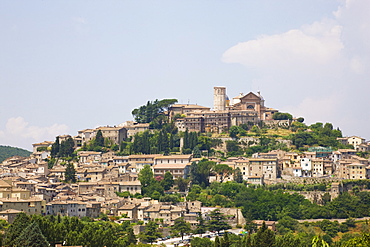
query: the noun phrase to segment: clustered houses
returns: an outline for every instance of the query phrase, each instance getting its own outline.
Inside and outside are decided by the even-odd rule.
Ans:
[[[208,213],[215,208],[203,208],[200,202],[184,202],[172,205],[147,198],[122,198],[117,196],[117,192],[141,193],[141,185],[137,174],[148,164],[156,178],[164,177],[165,172],[170,172],[175,179],[189,177],[191,162],[200,162],[191,155],[168,155],[158,154],[117,156],[114,152],[77,151],[78,161],[73,163],[78,183],[66,184],[62,182],[65,178],[66,166],[61,160],[50,169],[46,161],[50,156],[52,142],[33,143],[33,153],[27,158],[15,156],[7,159],[0,165],[0,217],[12,221],[17,213],[61,215],[83,217],[98,217],[101,212],[114,216],[124,216],[126,220],[146,222],[150,220],[161,219],[161,225],[171,225],[177,217],[183,217],[193,225],[197,224],[197,215],[202,214],[206,219]],[[222,161],[214,157],[209,159],[219,164],[224,164],[240,171],[242,179],[252,184],[269,184],[279,182],[282,177],[335,177],[341,179],[370,179],[370,167],[369,160],[356,156],[358,152],[370,151],[370,145],[362,138],[353,136],[337,139],[344,144],[352,145],[355,149],[341,149],[334,151],[329,148],[317,147],[311,148],[306,152],[299,153],[277,150],[266,153],[254,153],[251,158],[235,157]],[[226,89],[222,87],[214,87],[214,110],[203,106],[178,104],[172,105],[167,113],[181,131],[214,132],[222,132],[234,125],[273,121],[272,116],[277,110],[265,107],[263,97],[259,94],[249,93],[245,95],[241,94],[230,101],[226,95]],[[106,140],[118,145],[125,139],[138,133],[149,129],[149,124],[141,124],[128,121],[117,126],[108,126],[78,131],[78,136],[62,135],[58,136],[59,142],[72,138],[76,148],[80,147],[94,139],[100,130]],[[239,209],[221,209],[228,216],[230,225],[245,224]],[[218,174],[212,171],[209,181],[233,181],[235,172]]]
[[[97,133],[99,130],[102,132],[102,136],[113,144],[117,144],[118,145],[127,138],[133,136],[137,133],[147,130],[149,130],[149,124],[140,124],[132,121],[128,121],[117,126],[104,126],[93,129],[87,129],[79,131],[77,136],[63,135],[58,136],[59,138],[59,143],[71,137],[74,141],[76,147],[82,147],[83,145],[88,143],[95,138]],[[41,150],[46,150],[51,148],[53,142],[47,141],[43,141],[45,142],[37,143],[33,144],[33,154]]]
[[[66,166],[60,162],[49,169],[46,162],[42,160],[38,162],[39,151],[35,151],[29,158],[13,157],[5,160],[1,165],[0,196],[0,217],[12,221],[16,213],[23,212],[30,214],[57,215],[84,217],[98,217],[101,212],[114,216],[125,216],[126,220],[146,222],[150,220],[161,219],[161,225],[171,225],[177,217],[183,217],[193,225],[197,225],[197,217],[200,213],[202,207],[200,202],[189,202],[172,205],[147,198],[140,199],[130,198],[126,199],[117,196],[116,192],[129,192],[133,194],[141,193],[141,184],[138,178],[138,173],[145,165],[149,165],[156,177],[163,177],[166,172],[170,172],[174,178],[188,178],[191,163],[200,159],[193,159],[191,155],[173,155],[165,156],[161,154],[117,156],[112,153],[106,153],[87,151],[78,152],[79,160],[74,164],[78,181],[74,184],[65,184],[61,182],[65,177]],[[244,218],[240,217],[240,210],[223,209],[229,216],[230,224],[243,224]]]
[[[177,217],[183,217],[193,225],[197,224],[196,216],[202,213],[206,217],[207,208],[203,208],[199,202],[189,202],[172,205],[147,198],[140,199],[130,198],[126,199],[118,197],[116,193],[128,191],[132,194],[141,193],[141,184],[138,178],[138,173],[145,165],[149,165],[156,177],[163,177],[167,170],[176,178],[189,176],[191,163],[200,161],[189,155],[173,155],[165,156],[161,154],[117,156],[113,153],[105,153],[86,151],[78,152],[79,160],[74,164],[79,183],[65,184],[60,181],[64,179],[66,166],[60,163],[49,169],[46,162],[42,159],[40,151],[36,151],[29,158],[19,157],[13,157],[6,160],[1,164],[0,176],[4,179],[0,180],[0,217],[5,219],[12,220],[17,212],[25,212],[29,214],[43,214],[64,215],[82,217],[96,217],[102,212],[115,216],[123,216],[132,221],[146,221],[156,219],[161,219],[161,225],[171,225]],[[255,153],[251,158],[239,157],[233,157],[223,161],[212,159],[219,164],[225,164],[234,169],[239,169],[243,179],[253,184],[275,183],[279,181],[282,176],[299,177],[324,177],[333,176],[344,179],[364,179],[369,178],[370,172],[369,161],[356,155],[357,151],[353,149],[340,149],[335,151],[325,148],[316,147],[302,153],[286,152],[279,150],[266,153]],[[229,219],[231,223],[237,224],[244,220],[239,211],[234,209],[221,209],[231,215]],[[233,173],[223,174],[212,173],[210,181],[228,181],[233,180]]]

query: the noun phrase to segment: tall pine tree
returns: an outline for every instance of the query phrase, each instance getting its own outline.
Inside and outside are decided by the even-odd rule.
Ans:
[[[67,166],[65,172],[65,181],[68,182],[75,183],[77,181],[76,178],[76,171],[73,164],[71,163],[67,163]]]
[[[15,240],[23,231],[30,223],[30,219],[26,214],[22,212],[23,213],[18,214],[14,221],[5,232],[5,236],[3,240],[3,245],[7,247],[14,246],[15,244]]]
[[[47,247],[50,245],[49,244],[45,237],[42,233],[37,223],[33,222],[24,229],[20,235],[16,238],[14,242],[14,246],[19,247]]]

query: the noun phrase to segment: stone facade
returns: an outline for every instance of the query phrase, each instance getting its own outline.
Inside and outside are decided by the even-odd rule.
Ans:
[[[194,108],[191,110],[184,111],[182,105],[173,105],[169,110],[169,115],[173,117],[174,116],[180,114],[180,118],[176,118],[175,123],[181,132],[187,129],[191,131],[220,133],[228,130],[231,126],[245,124],[255,124],[261,121],[271,120],[274,113],[279,111],[274,109],[265,107],[263,98],[259,93],[255,94],[251,92],[246,95],[242,94],[236,97],[230,102],[226,95],[226,87],[214,87],[214,105],[213,110],[208,109],[205,107]]]

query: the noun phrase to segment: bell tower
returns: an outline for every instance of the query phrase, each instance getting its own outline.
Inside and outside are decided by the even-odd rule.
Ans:
[[[226,87],[214,87],[214,103],[213,110],[216,111],[224,111],[226,108]]]

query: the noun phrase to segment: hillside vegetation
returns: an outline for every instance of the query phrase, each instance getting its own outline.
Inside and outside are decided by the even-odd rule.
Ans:
[[[13,156],[17,156],[28,157],[31,153],[31,152],[20,148],[7,146],[0,146],[0,163],[4,161],[6,159]]]

